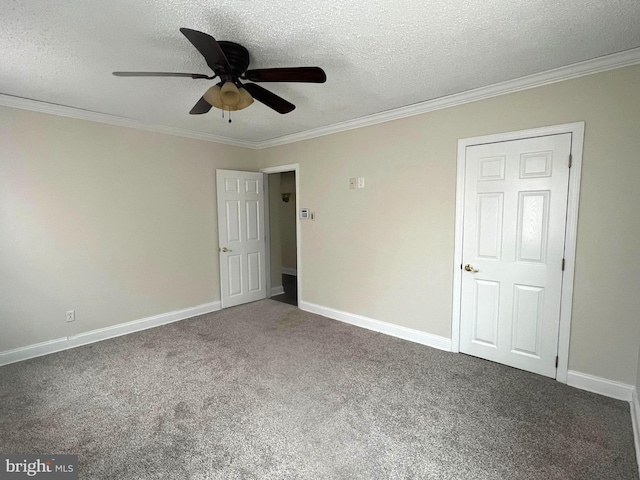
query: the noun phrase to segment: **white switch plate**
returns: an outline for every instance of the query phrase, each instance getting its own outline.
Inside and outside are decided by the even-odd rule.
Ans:
[[[349,179],[349,189],[355,189],[356,187],[356,178],[354,177],[350,178]]]
[[[357,180],[357,188],[359,188],[360,189],[365,187],[365,178],[363,177],[358,177]]]
[[[75,311],[73,310],[71,310],[66,312],[66,320],[67,322],[71,322],[75,321]]]

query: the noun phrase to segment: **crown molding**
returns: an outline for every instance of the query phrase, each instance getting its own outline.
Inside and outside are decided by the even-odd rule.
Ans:
[[[174,127],[160,125],[112,115],[8,95],[0,94],[0,105],[14,108],[125,127],[228,145],[254,149],[263,149],[387,122],[503,95],[632,65],[640,63],[640,47],[535,74],[407,106],[343,122],[258,142],[245,141]]]
[[[210,134],[168,126],[159,125],[123,117],[86,110],[30,99],[3,94],[0,94],[0,105],[25,110],[71,118],[142,130],[152,132],[176,136],[253,149],[257,148],[255,142],[247,142]]]
[[[268,148],[373,125],[400,119],[490,98],[602,72],[633,65],[640,63],[640,47],[613,54],[608,55],[531,75],[423,102],[327,126],[309,130],[256,143],[256,148]]]

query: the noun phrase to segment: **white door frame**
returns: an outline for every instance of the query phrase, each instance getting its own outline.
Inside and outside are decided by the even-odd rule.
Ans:
[[[302,274],[300,218],[299,219],[300,205],[300,200],[299,190],[300,181],[299,176],[300,168],[298,163],[263,168],[258,171],[265,175],[279,173],[289,172],[293,171],[295,174],[295,190],[296,212],[296,262],[297,278],[296,276],[297,287],[298,305],[300,305],[302,298]],[[270,266],[271,262],[270,237],[270,226],[269,215],[265,215],[265,229],[267,233],[266,239],[267,257],[268,261],[266,266],[267,282],[267,293],[270,297],[271,285],[271,277]],[[265,198],[265,212],[269,211],[268,179],[266,177],[264,183],[266,185]]]
[[[452,322],[452,352],[459,352],[460,336],[461,297],[462,272],[461,267],[463,261],[462,256],[465,173],[466,148],[475,145],[500,142],[565,133],[571,133],[571,147],[572,163],[570,168],[564,257],[565,265],[562,283],[558,348],[558,366],[555,379],[562,383],[567,383],[571,318],[574,276],[579,197],[585,122],[572,123],[533,129],[467,138],[458,140],[457,166],[456,204],[454,267]]]

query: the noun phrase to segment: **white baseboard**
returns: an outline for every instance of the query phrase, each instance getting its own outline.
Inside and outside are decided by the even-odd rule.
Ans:
[[[297,269],[293,268],[289,268],[283,267],[281,269],[281,273],[284,274],[293,276],[297,276]]]
[[[638,397],[638,386],[636,386],[633,391],[632,399],[631,404],[631,414],[633,431],[634,435],[634,439],[636,454],[636,459],[639,466],[639,473],[640,471],[640,401]]]
[[[69,337],[65,337],[6,351],[0,353],[0,366],[21,361],[104,340],[178,321],[204,314],[220,310],[222,305],[217,301],[181,310],[166,313],[90,331]]]
[[[300,309],[308,312],[315,313],[336,320],[392,336],[446,351],[451,351],[451,339],[435,335],[405,327],[342,311],[303,301],[298,304]]]
[[[567,373],[567,385],[620,400],[631,401],[634,386],[583,373],[569,370]]]
[[[271,287],[271,296],[276,296],[285,293],[282,285],[279,286]]]
[[[299,308],[302,310],[361,327],[446,351],[451,351],[451,339],[397,325],[342,311],[304,301],[300,301]],[[570,370],[567,374],[567,384],[577,388],[620,400],[631,401],[635,388],[630,385]],[[635,418],[640,422],[640,405],[636,403],[638,416]]]
[[[49,354],[68,349],[69,348],[67,344],[68,340],[67,337],[51,340],[39,343],[2,352],[0,352],[0,366],[9,364]]]

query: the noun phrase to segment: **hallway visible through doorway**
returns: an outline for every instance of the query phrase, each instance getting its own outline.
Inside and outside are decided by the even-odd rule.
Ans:
[[[296,306],[298,305],[298,283],[297,214],[297,186],[295,169],[287,171],[268,173],[268,195],[269,241],[270,289],[271,297],[275,300]]]
[[[282,274],[282,284],[284,289],[284,293],[276,296],[272,296],[271,299],[274,300],[291,305],[296,306],[298,305],[297,290],[297,285],[296,276],[286,274]]]

